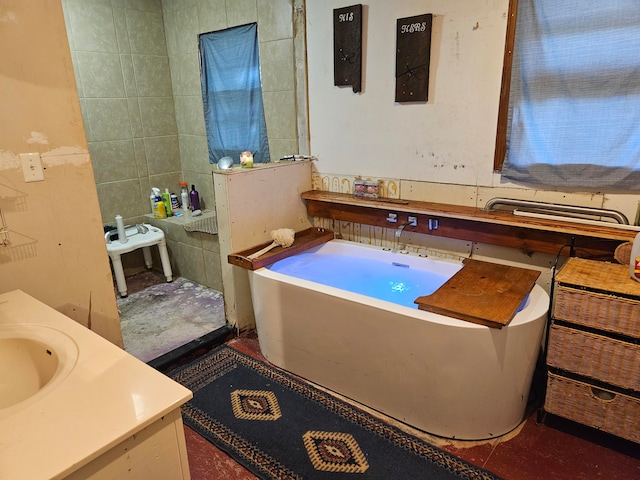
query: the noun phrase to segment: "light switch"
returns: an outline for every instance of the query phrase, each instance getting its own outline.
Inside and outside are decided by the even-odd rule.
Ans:
[[[26,182],[43,181],[44,177],[42,165],[40,155],[39,153],[23,153],[19,155],[20,158],[24,176]]]

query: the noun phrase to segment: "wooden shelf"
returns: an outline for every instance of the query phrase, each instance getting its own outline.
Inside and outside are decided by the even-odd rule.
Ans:
[[[389,228],[395,228],[405,222],[410,214],[418,219],[416,227],[407,226],[405,231],[502,246],[518,249],[530,254],[536,252],[556,255],[563,245],[572,245],[589,254],[611,259],[616,246],[633,240],[637,232],[612,227],[516,216],[509,211],[486,211],[480,208],[410,200],[358,198],[352,195],[320,191],[308,191],[301,194],[306,201],[308,214],[313,216]],[[389,213],[396,213],[398,222],[392,224],[386,220]],[[566,247],[560,254],[567,256],[570,250]]]
[[[233,253],[228,255],[228,263],[238,266],[248,270],[256,270],[265,266],[271,265],[277,261],[305,251],[309,249],[327,242],[334,238],[334,233],[329,230],[312,227],[295,233],[295,238],[293,244],[288,247],[276,247],[259,257],[254,259],[249,259],[248,256],[271,244],[273,242],[267,242],[250,248],[241,252]]]

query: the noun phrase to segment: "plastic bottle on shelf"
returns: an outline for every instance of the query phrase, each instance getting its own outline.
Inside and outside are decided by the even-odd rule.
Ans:
[[[165,188],[165,192],[163,193],[162,194],[162,199],[164,203],[165,207],[165,211],[167,216],[168,217],[172,216],[171,202],[170,193],[168,188]]]
[[[199,194],[195,189],[195,185],[191,185],[191,190],[189,194],[191,211],[194,212],[192,211],[200,210],[200,203]]]
[[[179,211],[180,207],[180,203],[176,194],[172,192],[170,196],[171,200],[171,209],[173,214],[174,214]]]
[[[166,208],[162,197],[159,189],[154,187],[152,190],[152,197],[154,197],[152,205],[152,210],[154,218],[158,218],[162,219],[167,218]]]
[[[181,192],[182,211],[188,211],[189,209],[189,193],[188,191],[186,182],[180,182]]]

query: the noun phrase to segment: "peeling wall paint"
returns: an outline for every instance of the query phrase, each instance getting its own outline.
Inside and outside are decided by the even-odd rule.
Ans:
[[[0,23],[17,23],[18,19],[17,15],[13,12],[6,12],[1,15],[0,16]]]
[[[46,145],[49,143],[47,135],[41,132],[33,131],[32,131],[30,136],[26,141],[27,144],[42,144]]]
[[[20,168],[20,163],[18,155],[12,152],[5,151],[0,149],[0,171],[5,170],[10,170]]]
[[[90,163],[91,161],[87,148],[82,146],[74,147],[61,147],[40,153],[42,163],[44,168],[58,166],[66,164],[78,166]],[[19,153],[2,150],[0,150],[0,171],[5,170],[21,169]],[[21,153],[31,153],[26,151]]]

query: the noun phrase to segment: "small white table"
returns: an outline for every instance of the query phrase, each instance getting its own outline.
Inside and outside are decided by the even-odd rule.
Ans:
[[[125,232],[127,241],[123,243],[118,239],[111,238],[117,231],[108,232],[105,236],[107,244],[107,250],[112,263],[118,290],[122,297],[127,296],[127,288],[121,260],[121,255],[135,250],[142,247],[146,267],[150,269],[153,265],[150,247],[154,245],[158,246],[160,256],[164,274],[168,282],[172,282],[172,271],[166,245],[164,232],[158,228],[148,224],[143,224],[130,227],[126,227]]]

